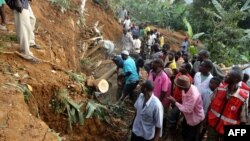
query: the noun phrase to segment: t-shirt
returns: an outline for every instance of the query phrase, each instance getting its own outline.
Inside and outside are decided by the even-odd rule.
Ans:
[[[153,91],[155,96],[159,98],[160,98],[161,94],[161,92],[166,92],[166,93],[161,102],[162,102],[163,106],[166,107],[169,105],[169,101],[168,101],[167,97],[171,95],[171,82],[167,75],[164,71],[161,71],[157,76],[156,74],[155,79],[153,78],[155,74],[154,73],[153,71],[152,73],[152,69],[149,74],[148,80],[149,80],[153,81],[154,85],[154,91]]]
[[[155,134],[155,127],[159,128],[161,129],[160,138],[162,134],[163,120],[163,116],[164,110],[162,105],[158,98],[156,97],[152,94],[148,101],[144,104],[145,98],[143,94],[141,93],[138,98],[134,105],[134,106],[136,109],[136,116],[134,120],[132,131],[132,132],[138,136],[142,137],[147,140],[152,140]]]
[[[126,30],[130,29],[131,24],[131,20],[130,19],[126,19],[124,22],[124,27]]]
[[[189,45],[188,41],[184,41],[181,46],[183,52],[187,52],[188,50],[188,43]]]
[[[140,39],[137,39],[133,40],[133,48],[136,53],[140,53],[141,44],[141,40]]]
[[[127,72],[131,72],[131,73],[128,77],[126,76],[125,78],[126,82],[124,83],[128,84],[139,80],[139,74],[138,76],[136,65],[134,60],[130,57],[129,57],[124,61],[123,68],[123,73],[126,74]]]
[[[198,51],[196,47],[192,45],[192,46],[189,47],[189,51],[190,55],[194,56],[194,55],[198,53]]]

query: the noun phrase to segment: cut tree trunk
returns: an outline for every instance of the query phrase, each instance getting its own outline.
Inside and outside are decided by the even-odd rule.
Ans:
[[[99,79],[108,79],[115,73],[117,68],[116,67],[112,67],[109,71],[105,73],[101,76],[100,75]]]
[[[101,46],[97,45],[99,46],[97,46],[93,48],[87,53],[85,57],[87,57],[91,55],[98,50]]]

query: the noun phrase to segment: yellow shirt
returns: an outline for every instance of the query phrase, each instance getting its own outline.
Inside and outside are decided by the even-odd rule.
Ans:
[[[160,38],[160,47],[162,48],[164,44],[164,37],[162,35]]]
[[[176,63],[174,59],[171,64],[170,63],[169,68],[173,69],[171,70],[177,69]]]
[[[144,30],[146,36],[147,34],[150,30],[151,30],[149,26],[147,26]]]

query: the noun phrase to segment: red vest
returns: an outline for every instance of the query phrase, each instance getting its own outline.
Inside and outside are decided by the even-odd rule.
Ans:
[[[241,81],[239,84],[239,86],[242,90],[248,94],[249,94],[250,90],[250,88],[246,83]]]
[[[245,101],[247,100],[248,96],[245,92],[242,91],[242,89],[238,89],[235,94],[233,94],[228,100],[227,97],[227,85],[224,85],[223,83],[223,85],[219,87],[215,96],[213,100],[210,105],[211,107],[208,113],[208,122],[209,126],[213,127],[219,134],[224,134],[224,125],[236,125],[240,124],[240,118],[241,108]]]

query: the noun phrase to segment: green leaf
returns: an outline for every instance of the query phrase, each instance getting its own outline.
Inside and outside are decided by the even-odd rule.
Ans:
[[[78,118],[80,125],[83,125],[84,121],[84,119],[83,114],[84,116],[83,112],[79,111],[78,114]]]
[[[202,32],[201,33],[197,33],[194,35],[193,35],[192,39],[200,39],[198,38],[202,36],[206,33]]]
[[[249,61],[248,57],[244,55],[240,55],[241,59],[246,62],[250,62]]]
[[[211,16],[216,17],[217,17],[217,18],[222,20],[222,17],[218,14],[216,12],[212,11],[211,10],[206,8],[202,8],[205,13]]]
[[[82,105],[80,105],[76,103],[72,100],[71,99],[67,99],[67,102],[77,110],[80,111],[80,109]]]
[[[183,21],[185,25],[188,30],[188,32],[187,33],[190,38],[194,37],[193,36],[193,32],[191,24],[189,23],[186,17],[185,18],[184,16]]]
[[[220,16],[225,17],[226,13],[224,9],[220,3],[216,0],[212,0],[212,2],[215,8],[220,15]]]
[[[249,5],[250,1],[250,0],[247,0],[243,6],[240,10],[240,11],[244,11],[249,9],[250,7]]]
[[[86,119],[87,118],[93,117],[91,116],[93,115],[95,110],[96,110],[97,107],[93,101],[89,101],[86,107],[87,111]]]

